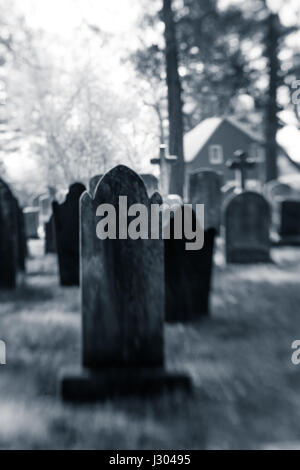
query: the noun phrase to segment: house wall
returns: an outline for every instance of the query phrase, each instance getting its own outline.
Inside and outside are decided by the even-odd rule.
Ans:
[[[239,149],[244,150],[251,156],[252,146],[256,141],[252,140],[249,136],[245,134],[240,130],[233,126],[229,122],[224,121],[208,141],[193,161],[186,163],[186,181],[188,181],[188,174],[191,172],[200,168],[208,168],[221,173],[223,176],[223,183],[225,184],[229,181],[235,179],[235,172],[226,167],[226,162],[233,157],[234,152]],[[223,164],[211,164],[209,157],[209,147],[212,145],[221,145],[223,148]],[[254,169],[247,172],[247,179],[257,179],[263,182],[265,181],[265,167],[264,163],[260,163]]]

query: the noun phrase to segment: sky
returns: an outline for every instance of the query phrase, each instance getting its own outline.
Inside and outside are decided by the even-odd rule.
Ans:
[[[78,28],[85,22],[95,25],[102,31],[113,35],[114,39],[106,57],[108,68],[116,81],[114,86],[121,86],[122,82],[128,78],[126,65],[120,63],[120,58],[126,49],[134,48],[137,44],[138,36],[137,22],[142,11],[150,0],[145,1],[141,0],[14,0],[16,10],[24,14],[27,24],[34,28],[44,30],[50,34],[57,36],[63,42],[71,44]],[[294,23],[298,15],[298,19],[300,23],[300,0],[269,0],[269,6],[276,11],[280,6],[284,23],[289,24]],[[300,147],[300,133],[296,131],[294,125],[288,125],[280,132],[278,137],[281,144],[285,147],[292,157],[300,161],[300,155],[298,151]],[[224,6],[240,2],[242,0],[220,0]],[[14,173],[19,162],[10,157],[10,164]],[[32,172],[33,159],[28,162],[28,171]]]

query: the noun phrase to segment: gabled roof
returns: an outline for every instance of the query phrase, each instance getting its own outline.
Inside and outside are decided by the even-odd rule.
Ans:
[[[241,123],[231,117],[213,117],[204,120],[193,129],[184,135],[184,143],[185,161],[190,162],[197,156],[204,146],[216,131],[221,125],[225,121],[246,135],[252,140],[259,143],[263,144],[264,142],[261,136],[252,131],[249,126]]]

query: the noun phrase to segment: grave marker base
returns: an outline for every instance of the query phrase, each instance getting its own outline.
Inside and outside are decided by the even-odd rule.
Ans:
[[[227,263],[236,264],[246,264],[267,263],[271,263],[272,261],[271,257],[270,257],[269,253],[264,250],[259,250],[253,251],[253,249],[248,249],[244,248],[242,249],[236,249],[233,251],[227,253]]]
[[[109,398],[124,396],[138,396],[140,397],[151,396],[165,392],[181,389],[188,392],[192,389],[191,381],[188,375],[167,371],[162,368],[127,368],[129,367],[111,369],[95,370],[76,367],[66,369],[62,371],[60,384],[62,397],[64,401],[79,402],[91,402],[102,401]]]

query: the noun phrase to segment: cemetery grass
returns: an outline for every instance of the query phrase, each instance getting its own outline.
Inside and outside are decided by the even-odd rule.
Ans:
[[[211,317],[188,326],[178,325],[165,327],[166,359],[168,369],[188,372],[193,379],[194,391],[191,396],[178,392],[151,399],[126,399],[94,405],[76,406],[63,404],[59,398],[57,385],[59,370],[66,365],[80,362],[80,307],[79,288],[59,288],[55,256],[42,257],[42,242],[35,241],[30,244],[31,258],[28,263],[28,276],[22,280],[16,292],[0,292],[0,338],[7,343],[7,365],[0,368],[0,448],[5,449],[247,449],[262,448],[269,444],[300,441],[300,368],[291,364],[291,343],[300,337],[299,290],[300,249],[282,248],[273,251],[274,264],[255,266],[225,266],[219,246],[216,256],[211,312]]]

